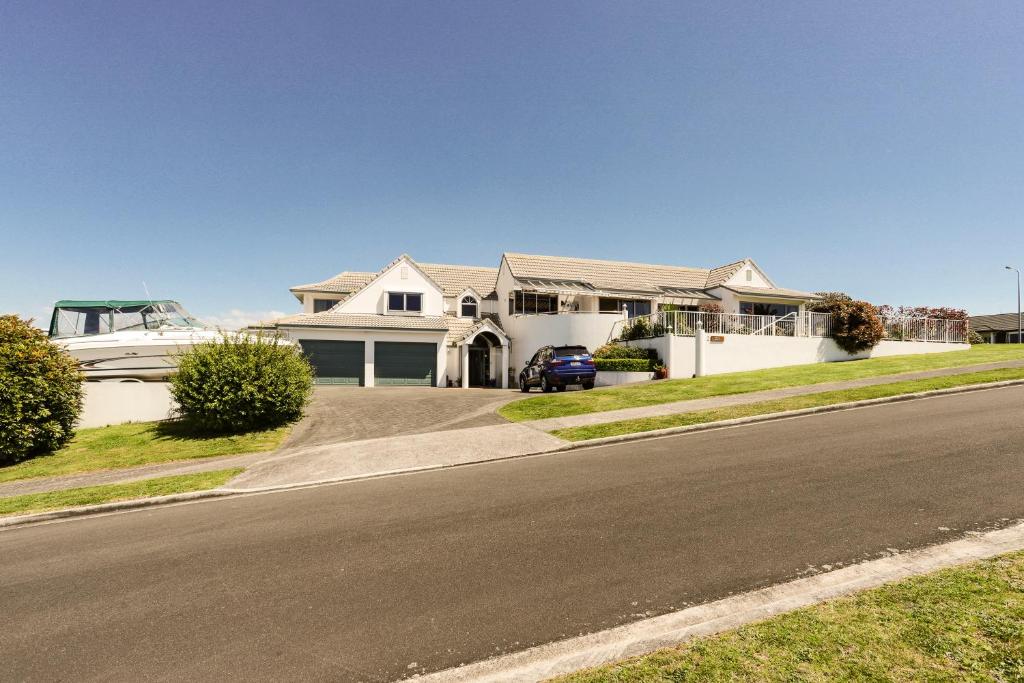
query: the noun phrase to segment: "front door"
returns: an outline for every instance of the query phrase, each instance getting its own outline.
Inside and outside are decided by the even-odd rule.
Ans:
[[[469,350],[469,382],[470,386],[485,386],[488,378],[489,362],[489,347],[472,345]]]

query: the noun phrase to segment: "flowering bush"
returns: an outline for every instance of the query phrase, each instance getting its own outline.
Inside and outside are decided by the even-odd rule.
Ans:
[[[832,317],[832,337],[841,348],[851,355],[874,347],[884,336],[884,329],[876,307],[864,301],[858,301],[841,292],[818,292],[819,299],[808,306],[812,311],[830,313]]]
[[[13,315],[0,316],[0,465],[10,464],[61,448],[74,436],[73,428],[82,407],[83,378],[74,359],[47,338],[44,332],[32,326],[30,320],[23,320]]]

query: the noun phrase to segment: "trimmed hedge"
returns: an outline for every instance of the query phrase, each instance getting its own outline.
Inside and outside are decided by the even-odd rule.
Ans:
[[[610,343],[597,348],[592,355],[594,359],[657,359],[656,350]]]
[[[298,345],[278,343],[278,339],[237,334],[227,336],[221,341],[197,345],[181,356],[177,373],[171,377],[171,394],[178,403],[181,417],[199,432],[212,433],[239,433],[274,428],[299,419],[312,393],[313,370]]]
[[[6,465],[60,449],[73,437],[75,423],[82,408],[83,380],[77,362],[60,347],[49,341],[45,333],[15,315],[0,316],[0,465]]]
[[[657,361],[650,358],[594,358],[596,370],[601,371],[636,372],[652,372]]]

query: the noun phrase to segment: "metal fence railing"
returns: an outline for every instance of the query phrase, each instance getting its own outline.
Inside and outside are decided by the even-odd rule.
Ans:
[[[658,337],[668,335],[693,336],[699,325],[709,334],[730,334],[791,337],[830,337],[833,332],[832,314],[815,312],[796,312],[780,316],[703,312],[697,311],[660,311],[615,322],[611,334],[611,339],[650,337]],[[884,338],[892,340],[952,343],[964,343],[967,339],[967,321],[929,318],[882,318]]]

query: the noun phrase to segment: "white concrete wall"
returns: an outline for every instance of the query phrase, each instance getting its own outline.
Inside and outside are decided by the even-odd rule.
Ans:
[[[83,410],[76,427],[83,428],[99,427],[134,422],[156,421],[170,418],[176,405],[170,395],[169,382],[85,382],[84,387],[84,397]]]
[[[339,312],[359,314],[388,314],[388,292],[422,293],[422,310],[420,314],[426,316],[439,316],[444,314],[444,298],[441,290],[430,280],[420,273],[417,268],[403,259],[395,264],[378,278],[345,301],[339,308]]]
[[[445,343],[445,332],[403,330],[364,330],[340,328],[289,328],[283,327],[279,329],[286,338],[297,341],[304,339],[317,340],[364,341],[364,382],[367,387],[374,386],[374,366],[375,362],[374,343],[379,341],[433,343],[437,344],[436,377],[436,386],[445,386],[445,378],[450,372],[448,363],[449,357]],[[458,367],[456,363],[452,377],[457,376]]]
[[[839,362],[866,358],[961,351],[971,348],[966,344],[955,344],[893,341],[885,340],[872,349],[852,356],[841,349],[831,338],[803,338],[737,335],[717,335],[726,339],[721,343],[706,343],[704,347],[704,371],[706,375],[827,362]],[[694,337],[668,336],[629,342],[632,346],[656,349],[668,368],[669,377],[675,379],[692,377],[696,370],[696,343]]]
[[[512,352],[512,367],[517,374],[540,347],[551,345],[579,344],[585,346],[591,351],[608,342],[614,324],[622,319],[621,314],[575,313],[571,314],[523,315],[504,316],[503,327],[511,340]]]

